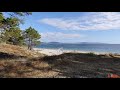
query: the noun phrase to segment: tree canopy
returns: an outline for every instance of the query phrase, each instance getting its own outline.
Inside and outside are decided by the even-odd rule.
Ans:
[[[22,32],[19,27],[11,27],[9,30],[5,30],[5,32],[3,32],[1,36],[3,41],[9,43],[16,45],[22,44],[23,39],[22,36]]]
[[[4,17],[3,12],[0,12],[0,28],[3,29],[9,28],[9,27],[17,25],[17,26],[21,24],[23,24],[23,22],[24,20],[19,17],[23,17],[27,15],[31,15],[33,13],[29,12],[6,12],[8,15],[8,17]]]
[[[33,29],[35,28],[30,27],[24,31],[20,29],[19,25],[23,23],[23,20],[20,18],[28,15],[30,15],[33,13],[29,12],[6,12],[8,15],[8,17],[4,17],[4,15],[1,11],[0,13],[0,41],[3,42],[16,45],[21,45],[25,44],[28,45],[28,49],[30,49],[31,50],[33,46],[35,46],[40,43],[39,39],[41,38],[40,34],[36,31],[38,30]]]
[[[0,42],[3,42],[15,44],[21,44],[25,41],[24,40],[22,33],[24,31],[20,30],[19,25],[23,23],[23,19],[20,18],[28,15],[30,15],[33,13],[29,12],[5,12],[7,15],[7,17],[5,17],[3,12],[0,12]]]
[[[25,37],[27,44],[28,42],[28,49],[30,49],[31,50],[33,45],[34,46],[35,46],[40,43],[39,40],[41,37],[41,36],[34,28],[30,27],[24,31],[24,39]]]

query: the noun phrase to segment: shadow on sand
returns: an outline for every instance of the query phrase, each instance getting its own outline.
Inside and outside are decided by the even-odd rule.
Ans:
[[[0,60],[3,59],[1,60],[5,59],[3,60],[8,59],[14,59],[23,58],[27,58],[24,56],[17,56],[13,54],[11,54],[0,52]]]
[[[120,58],[112,57],[114,56],[101,55],[97,55],[90,53],[86,54],[78,53],[63,53],[65,54],[51,56],[47,56],[40,58],[42,57],[34,58],[30,59],[24,62],[6,62],[2,63],[1,61],[0,76],[1,77],[29,77],[28,75],[29,73],[31,77],[33,72],[37,71],[40,72],[36,74],[41,74],[46,73],[48,77],[49,77],[48,73],[52,72],[56,72],[59,73],[52,76],[50,77],[53,78],[107,78],[107,75],[110,73],[120,75]],[[21,57],[21,56],[10,55],[5,53],[0,53],[0,59],[10,58],[13,59]],[[48,64],[48,66],[44,66],[47,64]],[[45,77],[44,75],[43,77]],[[12,75],[9,75],[10,74]],[[5,76],[6,75],[8,76]],[[34,75],[33,76],[34,78]]]
[[[52,65],[52,70],[59,72],[59,76],[65,77],[76,78],[83,78],[81,77],[85,78],[87,77],[90,78],[106,78],[108,74],[108,73],[112,73],[120,75],[120,58],[113,57],[109,57],[105,55],[99,55],[88,53],[89,54],[75,53],[64,53],[64,54],[53,56],[47,56],[43,58],[44,61],[51,65]]]

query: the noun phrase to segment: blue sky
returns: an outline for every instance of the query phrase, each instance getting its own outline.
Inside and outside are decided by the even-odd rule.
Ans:
[[[30,26],[31,26],[37,30],[41,35],[42,36],[41,41],[48,42],[52,42],[56,41],[61,42],[68,42],[72,43],[81,42],[96,42],[109,43],[113,43],[120,44],[120,13],[116,12],[33,12],[32,15],[24,17],[25,20],[25,24],[21,25],[20,26],[22,30],[24,30]]]

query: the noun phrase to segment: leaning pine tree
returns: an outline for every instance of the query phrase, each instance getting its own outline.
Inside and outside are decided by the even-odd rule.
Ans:
[[[30,27],[29,28],[25,30],[23,34],[26,42],[28,46],[28,49],[31,50],[32,50],[32,47],[35,46],[40,43],[39,38],[40,40],[41,36],[34,28]]]

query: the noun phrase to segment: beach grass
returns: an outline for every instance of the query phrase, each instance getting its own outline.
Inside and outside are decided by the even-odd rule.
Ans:
[[[113,74],[120,75],[120,55],[118,54],[97,54],[93,52],[85,53],[69,52],[65,52],[61,54],[57,55],[48,55],[42,54],[42,50],[41,50],[38,52],[34,50],[33,51],[29,51],[24,48],[20,47],[21,46],[10,45],[6,44],[8,45],[0,45],[0,77],[3,78],[108,78],[108,74]]]

